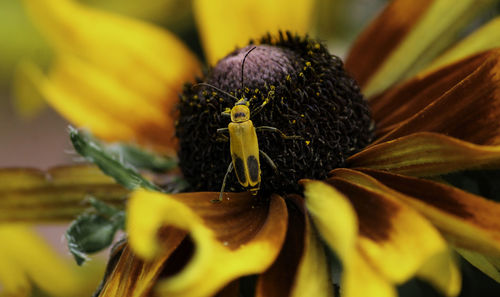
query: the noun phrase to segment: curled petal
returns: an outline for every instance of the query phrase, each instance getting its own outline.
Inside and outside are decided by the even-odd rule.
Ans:
[[[166,265],[166,261],[171,257],[175,250],[180,246],[187,233],[179,229],[169,228],[162,231],[160,236],[162,240],[162,251],[150,261],[145,261],[134,254],[130,247],[126,245],[117,257],[119,257],[110,274],[106,279],[101,291],[98,297],[127,296],[143,296],[148,294],[160,274]]]
[[[362,85],[366,95],[370,96],[382,91],[397,81],[413,73],[421,67],[443,49],[451,43],[456,32],[470,19],[483,9],[495,2],[490,0],[479,1],[471,0],[460,1],[438,0],[413,1],[409,0],[397,0],[391,2],[379,16],[371,23],[354,44],[346,61],[346,67]]]
[[[217,198],[218,193],[191,193],[176,195],[168,195],[144,191],[137,191],[132,195],[128,208],[127,228],[131,247],[137,255],[147,261],[155,258],[161,250],[157,234],[161,228],[167,226],[186,231],[194,246],[193,253],[181,270],[158,283],[156,287],[156,293],[171,296],[209,296],[221,289],[231,281],[241,276],[263,272],[271,265],[278,255],[285,238],[288,217],[285,202],[278,196],[272,196],[268,204],[246,193],[231,195],[220,204],[214,204],[209,201]]]
[[[396,173],[414,176],[432,176],[472,168],[482,168],[494,165],[500,163],[500,146],[477,145],[440,134],[423,132],[414,134],[371,146],[356,154],[348,158],[347,163],[350,168],[367,168],[384,170]]]
[[[400,284],[416,276],[426,279],[448,296],[456,296],[460,290],[460,273],[445,242],[439,233],[425,218],[390,194],[373,191],[369,188],[363,187],[347,179],[343,179],[341,174],[327,180],[349,198],[356,211],[360,227],[358,245],[362,254],[377,271],[392,283]]]
[[[287,1],[283,0],[273,1],[258,0],[250,1],[206,1],[200,0],[194,2],[194,9],[205,51],[208,61],[213,64],[233,50],[238,46],[241,47],[246,45],[250,39],[254,39],[259,38],[268,33],[274,34],[279,30],[287,30],[293,33],[305,34],[308,33],[312,20],[312,15],[316,1],[300,0]]]
[[[128,194],[128,190],[119,185],[112,179],[101,172],[97,167],[88,165],[77,165],[73,166],[57,167],[44,171],[24,168],[0,169],[0,222],[68,222],[90,206],[85,201],[86,197],[91,196],[108,203],[121,205]]]
[[[112,117],[106,117],[107,113],[113,115],[116,100],[121,100],[121,106],[131,109],[143,108],[142,113],[151,113],[151,106],[164,113],[166,120],[173,122],[170,112],[177,99],[177,92],[181,89],[183,82],[193,78],[199,69],[198,63],[195,57],[181,42],[168,32],[150,25],[124,17],[91,9],[71,0],[54,0],[44,1],[24,0],[26,6],[33,19],[47,37],[58,52],[79,58],[61,66],[63,69],[56,70],[62,77],[51,87],[52,80],[42,81],[42,92],[56,108],[72,121],[82,124],[84,114],[86,121],[84,126],[92,126],[94,134],[110,140],[135,140],[132,132],[117,130],[124,133],[113,136],[106,128],[106,124],[115,128],[123,124]],[[149,126],[155,127],[155,120],[136,123],[133,129],[144,130]],[[168,131],[169,144],[160,144],[164,150],[173,149],[173,131]],[[67,108],[69,104],[64,100],[75,100],[73,109]],[[68,97],[78,84],[80,89],[74,96]],[[81,87],[89,84],[89,93],[84,93],[87,89]],[[95,96],[92,100],[87,101],[80,99]],[[158,137],[159,131],[155,131],[154,137]],[[82,62],[75,67],[76,60]],[[57,89],[48,92],[47,88]],[[153,138],[150,145],[156,144]]]

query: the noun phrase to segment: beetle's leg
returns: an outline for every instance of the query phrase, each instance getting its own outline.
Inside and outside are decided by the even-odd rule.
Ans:
[[[261,127],[256,127],[256,131],[263,131],[279,133],[283,139],[304,139],[300,136],[296,136],[296,135],[289,136],[285,134],[278,129],[274,127],[266,126],[259,126]]]
[[[233,169],[233,165],[232,161],[229,165],[225,175],[223,181],[220,193],[218,199],[211,200],[212,203],[219,203],[221,202],[223,198],[222,198],[224,191],[224,189],[226,184],[227,178]]]
[[[275,172],[276,174],[278,173],[278,169],[276,165],[272,159],[264,152],[261,150],[259,150],[260,153],[266,160]]]
[[[229,137],[223,134],[223,133],[228,132],[228,128],[221,128],[217,129],[217,136],[216,140],[219,141],[225,142],[229,141]]]
[[[230,119],[231,115],[231,109],[227,108],[229,109],[224,110],[226,111],[221,112],[221,116],[225,117],[229,117]]]
[[[252,111],[251,110],[251,115],[254,116],[260,112],[264,106],[268,104],[270,100],[269,97],[265,99],[263,103]]]

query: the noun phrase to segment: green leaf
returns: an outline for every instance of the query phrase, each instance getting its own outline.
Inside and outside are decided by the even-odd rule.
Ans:
[[[88,260],[87,254],[100,251],[112,244],[115,235],[118,230],[123,230],[125,223],[125,212],[120,210],[94,198],[90,198],[89,201],[94,208],[94,212],[81,215],[71,224],[65,234],[68,244],[69,251],[72,253],[78,265],[81,265],[84,261]]]
[[[70,127],[70,138],[74,147],[77,152],[91,162],[95,164],[106,174],[114,178],[119,183],[129,189],[135,189],[140,187],[157,191],[162,191],[161,189],[145,178],[140,174],[129,164],[122,160],[118,159],[116,155],[110,154],[106,151],[103,145],[89,135],[82,133],[74,128]]]
[[[66,238],[68,242],[68,248],[73,255],[78,265],[81,265],[84,261],[88,260],[87,253],[93,253],[102,250],[111,244],[115,235],[117,228],[111,221],[97,214],[85,214],[78,217],[70,226],[66,233]]]
[[[170,157],[157,155],[151,152],[146,151],[134,146],[126,144],[114,144],[106,147],[106,151],[110,154],[115,156],[120,160],[124,160],[131,165],[137,168],[151,170],[157,172],[165,172],[174,169],[177,165],[177,160]]]

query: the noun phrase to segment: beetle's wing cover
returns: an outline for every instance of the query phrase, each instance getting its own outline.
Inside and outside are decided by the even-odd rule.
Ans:
[[[230,123],[228,127],[230,136],[230,146],[232,161],[239,183],[244,187],[254,187],[260,184],[261,178],[258,141],[254,125],[251,120],[240,123]]]

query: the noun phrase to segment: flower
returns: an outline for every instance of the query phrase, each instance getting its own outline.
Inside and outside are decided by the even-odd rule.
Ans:
[[[426,280],[447,296],[456,296],[460,290],[460,273],[450,248],[455,249],[474,265],[498,281],[498,258],[500,254],[500,206],[496,203],[439,182],[422,178],[467,169],[496,166],[500,158],[498,143],[498,72],[500,52],[494,48],[498,42],[488,34],[497,27],[495,20],[435,59],[436,55],[450,44],[446,32],[456,32],[460,24],[493,1],[449,3],[443,0],[421,2],[397,0],[390,3],[355,42],[345,62],[346,69],[358,81],[371,109],[376,128],[373,142],[345,160],[344,168],[333,169],[325,180],[303,179],[304,198],[295,193],[283,198],[275,193],[258,200],[247,193],[227,193],[228,198],[219,204],[211,204],[218,192],[166,194],[142,190],[133,191],[128,204],[127,230],[130,242],[116,253],[100,295],[128,295],[154,293],[170,296],[208,296],[216,294],[236,294],[241,276],[258,274],[256,293],[265,297],[277,291],[299,296],[332,294],[326,258],[318,233],[342,263],[341,291],[346,296],[394,296],[396,286],[415,276]],[[174,134],[174,117],[171,113],[180,83],[199,73],[199,63],[174,37],[151,26],[88,9],[69,1],[26,1],[30,10],[52,40],[61,57],[49,76],[37,76],[41,91],[53,106],[77,125],[87,127],[102,139],[134,141],[162,152],[171,152],[177,146],[170,136]],[[228,19],[218,18],[218,9],[234,4],[197,1],[195,5],[209,62],[215,61],[241,42],[240,26],[247,20],[257,21],[253,10],[245,10],[246,16],[227,25]],[[255,12],[283,15],[276,23],[301,32],[307,31],[308,19],[299,16],[309,15],[310,5],[281,4]],[[276,29],[266,24],[257,33]],[[220,161],[211,157],[207,163]],[[260,6],[252,0],[252,8]]]

